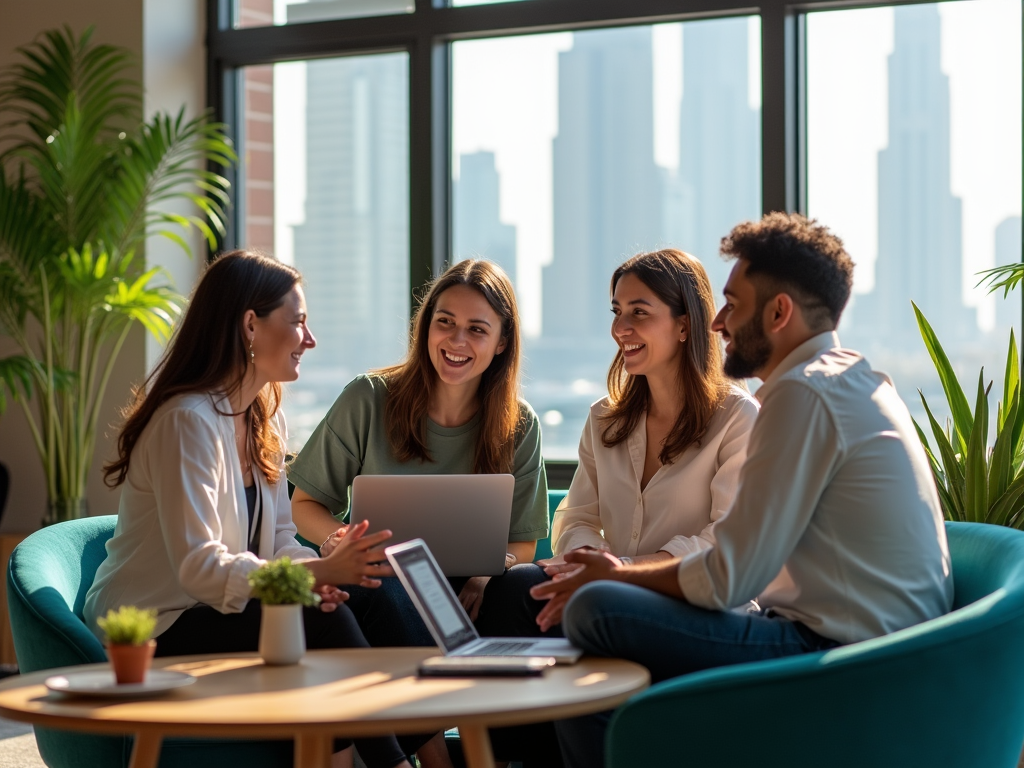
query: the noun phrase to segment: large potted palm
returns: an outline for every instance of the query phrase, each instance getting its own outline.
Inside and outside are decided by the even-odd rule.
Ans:
[[[68,28],[46,32],[19,52],[20,60],[0,76],[0,329],[18,347],[18,353],[0,360],[0,414],[11,399],[22,406],[45,472],[48,500],[44,524],[82,516],[87,473],[92,460],[100,407],[115,360],[132,327],[138,323],[160,340],[167,336],[183,302],[157,269],[145,269],[140,250],[148,236],[163,233],[188,251],[182,231],[197,226],[213,248],[229,201],[227,180],[210,168],[229,166],[236,158],[222,125],[210,123],[205,116],[193,119],[159,113],[143,121],[140,83],[130,75],[134,57],[125,49],[91,42],[91,28],[78,37]],[[182,198],[193,202],[196,211],[189,216],[168,212],[168,204]]]

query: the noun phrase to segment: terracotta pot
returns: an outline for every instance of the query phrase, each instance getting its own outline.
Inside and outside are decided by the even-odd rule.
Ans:
[[[273,605],[263,604],[262,611],[259,644],[259,652],[266,664],[281,665],[295,664],[303,657],[306,648],[301,604]]]
[[[145,682],[145,678],[151,664],[156,646],[156,641],[151,639],[146,643],[141,645],[119,644],[110,644],[106,646],[107,654],[114,672],[117,684],[137,684]]]

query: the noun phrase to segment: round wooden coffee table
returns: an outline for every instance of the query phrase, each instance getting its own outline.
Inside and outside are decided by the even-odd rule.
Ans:
[[[51,675],[108,668],[103,664],[56,669],[19,676],[0,683],[0,716],[56,729],[136,735],[131,768],[155,768],[164,736],[267,738],[295,738],[295,768],[329,767],[333,737],[377,736],[392,733],[430,733],[458,725],[469,768],[492,768],[494,761],[486,728],[572,717],[613,708],[649,685],[649,675],[644,667],[621,660],[586,658],[574,665],[556,666],[537,678],[418,678],[415,671],[420,660],[438,652],[430,647],[309,651],[298,665],[269,667],[255,654],[189,656],[157,659],[154,667],[188,672],[199,678],[195,684],[149,699],[86,699],[52,693],[42,684]]]

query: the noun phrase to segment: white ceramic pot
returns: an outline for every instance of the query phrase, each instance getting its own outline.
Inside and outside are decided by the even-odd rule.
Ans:
[[[263,604],[259,643],[259,652],[266,664],[285,665],[297,663],[303,656],[306,648],[302,615],[302,606],[298,604],[280,605],[271,605]]]

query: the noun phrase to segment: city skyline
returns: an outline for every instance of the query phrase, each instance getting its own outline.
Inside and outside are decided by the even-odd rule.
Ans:
[[[615,266],[637,250],[675,244],[689,251],[707,250],[743,213],[721,214],[721,233],[700,234],[698,226],[714,216],[709,200],[725,198],[713,189],[717,182],[723,191],[743,191],[749,198],[726,203],[760,209],[749,193],[759,196],[759,113],[751,93],[751,19],[741,19],[594,31],[457,43],[453,47],[453,239],[458,257],[467,247],[513,267],[526,329],[525,393],[544,419],[546,444],[567,456],[574,450],[581,423],[575,423],[583,409],[604,392],[604,375],[615,348],[608,333],[607,283]],[[317,191],[316,174],[339,176],[356,191],[359,179],[378,173],[363,151],[364,160],[328,171],[330,152],[315,147],[313,130],[302,153],[308,178],[294,197],[288,195],[292,220],[276,228],[295,233],[291,251],[300,268],[312,228],[336,225],[347,213],[315,212],[334,193]],[[364,348],[371,347],[380,359],[386,348],[375,340],[374,333],[334,320],[339,308],[318,315],[317,324],[338,339],[314,352],[323,362],[329,346],[344,350],[345,375],[358,373]],[[666,104],[658,104],[666,77],[664,52],[670,31],[678,35],[678,56],[674,60],[679,83],[675,124],[678,168],[664,166]],[[546,205],[550,222],[549,263],[538,262],[537,223],[514,214],[517,193],[507,178],[527,174],[532,179],[531,205]],[[955,190],[957,147],[947,104],[944,120],[947,124],[945,183],[936,185],[948,212],[962,196],[966,221],[970,199]],[[315,113],[307,107],[304,120],[330,124],[334,144],[356,142],[359,135],[376,137],[376,128],[355,129],[356,118]],[[403,305],[395,310],[395,341],[406,333],[408,284],[408,229],[404,230],[404,278],[393,283],[391,296],[401,296]],[[332,258],[336,272],[348,274],[345,237],[321,238],[321,255]],[[964,263],[958,282],[956,266],[940,269],[952,286],[950,305],[962,305],[972,267]],[[944,28],[942,42],[934,39],[928,67],[941,83],[946,76],[944,62],[948,33]],[[520,147],[529,147],[530,163],[510,163],[507,144],[513,134]],[[468,92],[461,74],[469,70],[488,77],[486,90]],[[859,275],[877,271],[884,290],[885,259],[860,260]],[[873,216],[885,220],[885,190],[875,186]],[[382,263],[379,252],[362,236],[361,260]],[[490,238],[500,240],[515,255],[507,262],[492,245],[479,245]],[[995,243],[1012,241],[1012,232],[998,236],[991,228],[985,238],[993,257]],[[335,98],[354,104],[378,89],[370,86],[363,96],[335,91]],[[887,86],[884,119],[900,122]],[[718,31],[720,40],[702,50],[701,31]],[[900,380],[918,382],[927,370],[900,370]],[[407,115],[389,115],[396,136],[403,133]],[[503,143],[485,140],[490,125],[501,125]],[[491,49],[504,51],[490,72],[483,66]],[[516,59],[525,49],[537,68],[533,74]],[[302,84],[309,103],[320,100],[311,82]],[[884,155],[873,149],[878,176],[884,176]],[[466,99],[473,105],[473,121],[462,123]],[[978,347],[962,359],[970,367],[976,354],[990,354]],[[705,214],[689,213],[696,202],[709,203]],[[823,189],[817,181],[812,187],[812,210]],[[858,295],[853,320],[869,301]],[[304,79],[321,62],[302,64]],[[517,112],[529,120],[516,126],[509,118]],[[334,304],[348,303],[348,296],[332,292]],[[546,193],[542,164],[547,163],[550,185]],[[487,100],[493,92],[502,94],[505,104]],[[275,164],[285,160],[285,146],[275,153]],[[400,359],[398,350],[375,365]],[[820,130],[812,119],[812,147]],[[275,85],[278,72],[297,65],[275,65]],[[704,239],[704,245],[690,246],[687,239]],[[704,261],[712,268],[719,262],[704,255]],[[670,219],[677,228],[674,234],[665,227]],[[334,372],[334,394],[342,383]],[[302,222],[295,221],[300,197]],[[967,258],[956,251],[947,261]],[[898,58],[891,48],[886,54],[890,62]],[[515,80],[520,91],[504,87]],[[707,200],[696,200],[701,187]],[[931,8],[935,19],[946,14]],[[717,61],[712,54],[728,49]],[[734,71],[721,71],[731,61]],[[316,275],[311,282],[327,284]],[[961,321],[961,329],[975,324]]]
[[[911,307],[913,301],[929,319],[940,340],[947,344],[966,340],[978,334],[976,311],[963,303],[962,201],[950,191],[950,98],[948,77],[941,71],[940,54],[941,29],[938,8],[933,5],[914,5],[894,8],[894,48],[888,59],[888,143],[878,154],[878,255],[874,265],[874,290],[858,297],[848,324],[860,345],[883,336],[890,347],[920,348],[920,336]]]

